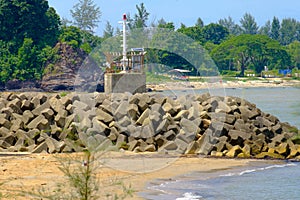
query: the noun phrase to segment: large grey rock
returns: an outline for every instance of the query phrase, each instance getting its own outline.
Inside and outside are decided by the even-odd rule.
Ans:
[[[244,120],[249,119],[255,119],[258,115],[259,117],[259,112],[258,114],[257,110],[253,109],[255,110],[251,110],[246,106],[241,106],[240,105],[239,110]]]
[[[4,127],[8,129],[10,129],[11,125],[12,125],[10,121],[6,119],[5,118],[5,114],[0,114],[0,127]]]
[[[166,102],[165,105],[164,103],[162,107],[163,109],[166,113],[170,113],[171,115],[175,115],[177,113],[177,109],[172,106],[169,102]]]
[[[155,131],[152,125],[150,123],[149,125],[142,127],[142,131],[140,137],[140,138],[145,139],[153,137],[155,135]]]
[[[96,97],[95,98],[95,106],[97,107],[102,104],[104,100],[108,98],[107,94],[103,93],[97,93]]]
[[[65,107],[62,102],[61,100],[54,96],[55,97],[51,97],[48,101],[51,107],[56,113],[60,112],[60,111],[65,109]]]
[[[174,141],[167,141],[164,145],[160,147],[159,151],[164,150],[169,151],[173,151],[177,150],[178,146],[177,145]]]
[[[189,114],[189,111],[187,110],[182,110],[178,113],[177,114],[177,115],[173,117],[173,120],[178,121],[179,121],[183,118],[187,118]]]
[[[187,141],[182,140],[177,137],[174,141],[177,147],[177,148],[176,150],[181,153],[184,153],[186,150],[189,144],[190,143],[185,142]],[[166,150],[169,150],[165,148],[163,148]],[[172,150],[171,148],[170,150]]]
[[[128,108],[127,109],[128,116],[133,120],[136,121],[138,118],[139,113],[138,106],[135,104],[129,104]]]
[[[60,148],[61,149],[59,144],[58,141],[57,141],[54,139],[49,137],[49,138],[46,139],[45,142],[47,145],[48,149],[48,153],[56,153],[60,152]]]
[[[46,130],[48,129],[49,131],[50,127],[50,124],[49,124],[47,119],[42,115],[40,115],[38,116],[31,121],[27,126],[27,128],[31,129]]]
[[[29,123],[34,117],[34,116],[31,111],[27,110],[25,110],[22,115],[22,118],[25,125]]]
[[[228,124],[233,125],[234,124],[236,119],[234,115],[228,114],[225,116],[225,121],[224,122]]]
[[[160,135],[155,136],[154,140],[156,144],[159,148],[163,146],[163,145],[167,143],[168,140],[162,135],[158,134]]]
[[[163,119],[159,124],[156,130],[156,133],[167,132],[168,128],[169,124],[170,126],[170,121],[167,119]]]
[[[212,138],[213,137],[207,134],[205,134],[198,140],[200,148],[199,149],[196,153],[198,154],[209,155],[214,149],[214,144],[216,144],[211,142]]]
[[[65,109],[68,105],[69,105],[73,103],[72,96],[72,94],[68,93],[70,94],[65,95],[67,96],[62,96],[60,97],[60,101]]]
[[[150,108],[151,112],[156,112],[160,114],[161,116],[165,115],[165,111],[163,109],[161,104],[155,103],[153,104],[152,104]]]
[[[228,133],[231,138],[231,140],[238,140],[238,138],[241,138],[243,141],[251,138],[251,134],[247,133],[243,131],[235,130],[230,130],[229,133]]]
[[[73,102],[73,106],[75,107],[76,110],[76,108],[80,110],[86,111],[92,108],[86,103],[81,101],[76,100]]]
[[[190,143],[187,147],[187,148],[185,152],[185,154],[194,154],[199,151],[200,146],[198,142],[196,141],[194,141]]]
[[[180,121],[180,125],[185,132],[188,133],[192,133],[196,135],[196,134],[200,132],[200,128],[193,123],[193,122],[185,118],[182,118]]]
[[[162,116],[161,113],[160,113],[156,111],[151,111],[150,116],[149,114],[149,119],[151,122],[154,130],[157,130],[162,120]],[[157,131],[156,133],[158,133]]]
[[[237,119],[234,124],[234,128],[237,130],[246,132],[250,132],[251,131],[250,124],[245,122],[245,121],[241,119]]]
[[[143,124],[145,119],[149,117],[150,113],[150,109],[146,109],[141,115],[137,121],[136,122],[137,125],[142,125]]]
[[[226,102],[220,101],[218,103],[217,109],[221,110],[228,114],[229,113],[232,111],[230,106],[225,103]]]
[[[227,158],[228,157],[233,158],[237,156],[239,154],[243,152],[240,146],[237,145],[233,147],[226,153]]]
[[[93,129],[97,130],[97,132],[102,133],[108,133],[109,131],[109,127],[107,125],[100,121],[95,118],[92,120]]]
[[[257,119],[254,121],[254,125],[259,128],[268,127],[272,127],[270,126],[276,125],[274,123],[263,117],[259,117],[261,116],[255,118]]]
[[[139,108],[141,111],[145,111],[149,106],[148,103],[150,103],[150,98],[148,94],[144,93],[140,95],[139,98],[138,104],[137,104]]]
[[[138,140],[134,140],[130,142],[126,145],[130,146],[128,148],[129,151],[133,151],[138,145],[139,141],[138,143]]]
[[[113,121],[113,116],[112,116],[108,113],[104,111],[101,109],[96,109],[96,118],[101,121],[103,121],[103,122],[108,124]]]
[[[127,110],[129,106],[129,103],[126,101],[122,101],[124,102],[121,102],[116,110],[113,114],[113,115],[116,120],[120,120],[121,119],[125,116],[127,116]]]
[[[32,153],[47,153],[48,149],[48,146],[46,142],[45,141],[43,142],[34,148],[31,152]]]
[[[54,113],[52,109],[48,108],[47,108],[43,110],[42,109],[41,114],[45,116],[46,119],[51,120],[54,118]]]
[[[188,108],[189,114],[187,118],[190,120],[194,120],[200,118],[200,113],[203,109],[203,107],[197,102],[193,102],[190,108]]]
[[[32,115],[33,113],[36,117],[37,116],[41,115],[41,112],[46,109],[49,108],[50,108],[50,106],[49,102],[46,102],[41,105],[37,105],[33,111],[32,109]]]
[[[129,117],[125,116],[124,117],[117,121],[117,122],[119,125],[120,126],[124,128],[125,129],[127,129],[125,128],[131,124],[131,119]]]
[[[6,107],[0,110],[1,115],[2,114],[5,114],[5,118],[8,119],[9,119],[13,116],[14,110],[13,112],[12,108],[8,107]]]
[[[11,131],[14,132],[15,132],[20,129],[24,129],[24,122],[20,119],[15,119],[11,121],[12,125],[10,128]]]
[[[280,123],[275,124],[277,125],[272,126],[272,128],[271,128],[274,133],[277,134],[281,134],[282,132],[283,131]]]
[[[175,139],[176,135],[174,131],[172,130],[169,131],[164,133],[163,135],[165,138],[167,140],[171,141]]]
[[[13,100],[8,102],[6,106],[12,109],[14,113],[18,113],[21,114],[22,112],[21,108],[22,102],[20,99],[16,98]]]

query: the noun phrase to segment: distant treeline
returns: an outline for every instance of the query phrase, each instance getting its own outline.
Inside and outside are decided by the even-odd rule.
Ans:
[[[0,84],[14,79],[21,80],[41,80],[46,64],[53,63],[59,58],[55,45],[59,42],[64,42],[76,48],[80,48],[89,53],[106,39],[120,33],[119,29],[114,30],[110,23],[106,23],[105,29],[102,37],[96,36],[93,32],[101,15],[99,8],[90,0],[83,0],[74,5],[72,12],[73,22],[65,19],[61,19],[53,7],[49,7],[48,0],[18,0],[14,1],[0,0]],[[205,48],[213,59],[221,72],[227,70],[239,71],[243,75],[245,69],[251,69],[260,74],[265,65],[270,69],[280,69],[300,67],[300,22],[295,19],[288,18],[281,21],[275,17],[260,28],[251,14],[247,13],[242,17],[239,24],[235,23],[231,17],[206,25],[199,17],[194,26],[188,27],[183,24],[176,30],[173,22],[167,22],[163,19],[148,25],[149,13],[143,3],[139,5],[136,5],[137,11],[132,17],[128,12],[129,29],[151,27],[167,28],[186,35]],[[148,60],[153,59],[157,62],[172,67],[187,69],[192,67],[187,61],[170,52],[162,50],[150,50]],[[192,66],[195,68],[209,71],[209,67],[204,63],[199,66]],[[83,13],[94,13],[91,15],[80,15]],[[88,6],[82,6],[86,2]]]

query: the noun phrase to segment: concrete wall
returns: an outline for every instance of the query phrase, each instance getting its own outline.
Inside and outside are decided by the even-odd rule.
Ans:
[[[146,92],[146,75],[141,73],[108,73],[106,74],[105,75],[105,93],[118,93],[129,92],[133,94],[138,93],[142,93]]]

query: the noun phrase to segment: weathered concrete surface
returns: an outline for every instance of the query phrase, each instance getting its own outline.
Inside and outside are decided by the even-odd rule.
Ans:
[[[200,154],[221,157],[221,156],[245,158],[272,158],[281,159],[286,158],[290,159],[299,158],[300,154],[300,142],[298,130],[287,123],[282,123],[274,116],[264,113],[253,104],[242,99],[233,97],[212,97],[208,94],[196,95],[190,95],[174,99],[157,94],[138,93],[133,95],[129,93],[115,94],[92,93],[88,94],[70,93],[66,95],[39,93],[0,93],[0,151],[25,151],[37,153],[45,152],[52,153],[82,151],[86,149],[92,150],[115,149],[122,149],[137,152],[153,151],[186,154]]]

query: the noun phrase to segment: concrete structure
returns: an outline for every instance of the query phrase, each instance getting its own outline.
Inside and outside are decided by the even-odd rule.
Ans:
[[[115,59],[113,59],[115,55],[122,55],[117,52],[105,52],[106,60],[109,65],[107,69],[104,77],[105,93],[120,93],[129,92],[133,94],[136,93],[142,93],[146,92],[146,76],[144,72],[144,57],[146,53],[143,48],[133,48],[127,53],[126,34],[126,29],[127,19],[126,14],[124,14],[122,23],[123,27],[123,46],[122,57],[119,56]]]
[[[146,92],[146,75],[142,73],[106,73],[104,78],[105,80],[105,93],[120,93],[129,92],[133,94],[138,93],[142,93]]]

